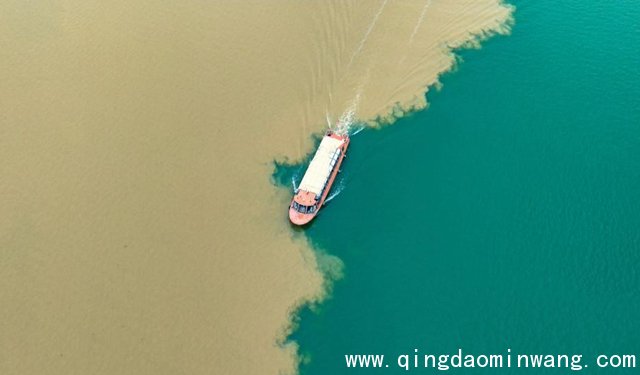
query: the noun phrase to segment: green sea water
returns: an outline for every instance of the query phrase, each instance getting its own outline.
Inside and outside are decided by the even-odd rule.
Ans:
[[[300,311],[298,328],[290,338],[299,343],[302,357],[301,374],[407,373],[395,364],[399,354],[456,353],[459,348],[471,354],[550,354],[583,354],[584,372],[603,372],[596,365],[597,354],[635,354],[639,361],[635,370],[609,369],[613,372],[638,373],[640,363],[640,1],[516,1],[515,25],[511,36],[491,38],[478,50],[460,51],[463,63],[442,78],[443,90],[429,92],[430,107],[377,130],[366,130],[354,136],[339,183],[343,190],[305,231],[314,245],[344,261],[344,276],[334,284],[331,297],[316,308]],[[384,354],[388,369],[347,369],[344,354]],[[517,373],[531,371],[516,368],[449,370],[454,372]],[[276,177],[288,182],[302,167],[278,167]],[[434,373],[435,368],[410,368],[411,373]],[[571,372],[567,368],[546,372]]]

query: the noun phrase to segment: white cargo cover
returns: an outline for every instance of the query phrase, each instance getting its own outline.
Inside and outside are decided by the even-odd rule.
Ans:
[[[326,135],[322,140],[301,182],[299,189],[320,195],[339,157],[341,152],[340,148],[343,144],[343,140],[336,139]]]

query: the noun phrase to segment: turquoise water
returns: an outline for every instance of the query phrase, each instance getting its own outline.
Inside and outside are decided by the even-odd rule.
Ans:
[[[536,0],[514,2],[516,23],[511,36],[492,38],[481,49],[461,52],[464,61],[455,72],[443,76],[444,90],[428,94],[430,109],[413,114],[379,130],[368,130],[354,136],[342,178],[344,189],[306,230],[313,243],[345,261],[344,277],[335,283],[331,298],[313,311],[301,311],[299,329],[292,335],[305,359],[301,374],[405,373],[394,364],[398,354],[455,353],[459,347],[472,354],[506,353],[508,347],[516,354],[583,354],[587,372],[597,372],[595,354],[637,354],[640,361],[640,17],[640,1],[597,2]],[[389,369],[346,369],[344,355],[352,353],[385,354]],[[300,168],[280,167],[276,174],[285,182]],[[409,372],[427,373],[435,369],[415,368]],[[477,369],[463,371],[485,373],[497,370]],[[524,372],[528,370],[511,368],[499,372]]]

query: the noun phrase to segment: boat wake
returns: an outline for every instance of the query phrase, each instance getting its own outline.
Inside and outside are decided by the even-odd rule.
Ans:
[[[345,186],[344,180],[342,178],[341,180],[337,182],[337,186],[334,187],[335,190],[326,198],[325,203],[327,203],[334,199],[336,197],[344,190]]]
[[[342,114],[338,120],[336,126],[332,130],[336,133],[340,135],[346,135],[351,133],[351,126],[355,123],[357,110],[359,105],[362,94],[362,87],[360,87],[357,92],[356,95],[347,108]],[[328,113],[327,115],[327,121],[330,121]]]
[[[409,46],[411,46],[415,37],[423,23],[425,17],[428,9],[431,5],[432,0],[427,0],[425,4],[422,9],[421,13],[415,26],[409,40],[408,45]]]
[[[353,53],[347,66],[347,69],[351,67],[356,57],[359,55],[368,39],[384,9],[387,4],[388,0],[383,0],[380,7],[374,17],[359,44],[355,51]]]
[[[358,127],[352,134],[349,135],[353,136],[357,135],[359,133],[366,128],[364,127],[366,126],[362,126]]]
[[[421,13],[414,28],[407,44],[407,47],[404,54],[402,58],[398,60],[398,66],[401,66],[404,62],[408,54],[407,50],[409,50],[413,43],[414,39],[423,23],[428,10],[431,5],[432,0],[427,0],[425,4],[422,9]]]

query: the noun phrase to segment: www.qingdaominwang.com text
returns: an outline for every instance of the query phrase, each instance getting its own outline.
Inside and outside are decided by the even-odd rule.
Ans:
[[[564,368],[574,371],[579,371],[589,367],[604,368],[636,368],[637,360],[635,354],[600,354],[588,362],[582,354],[515,354],[509,349],[503,354],[465,354],[461,348],[454,354],[422,354],[416,348],[413,353],[389,357],[382,354],[345,354],[345,363],[347,368],[401,368],[406,370],[429,369],[443,371],[460,368]]]

